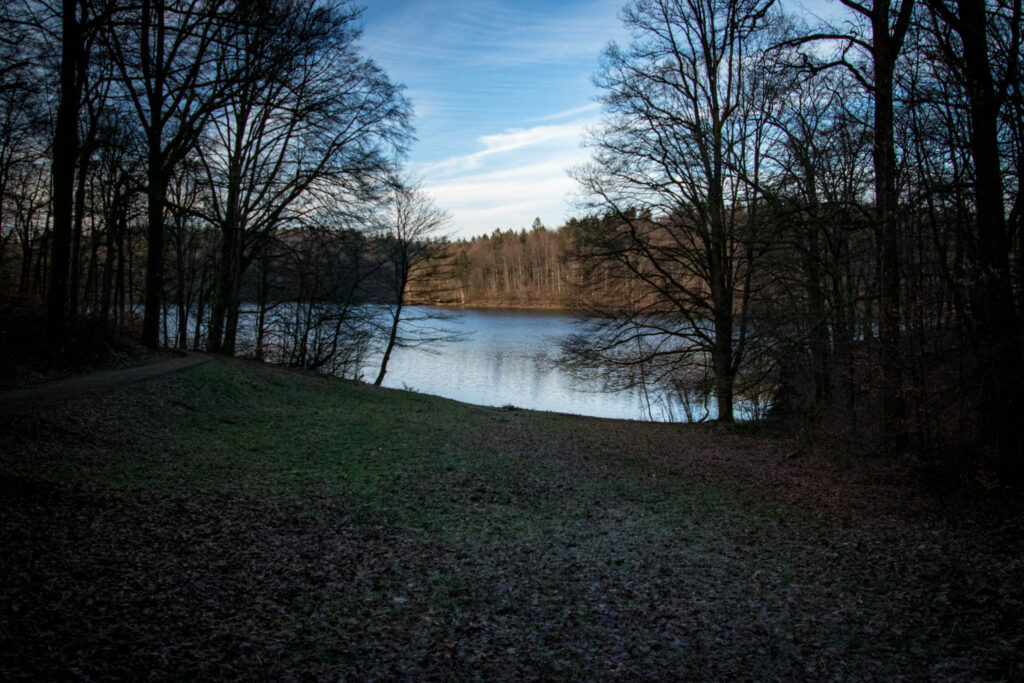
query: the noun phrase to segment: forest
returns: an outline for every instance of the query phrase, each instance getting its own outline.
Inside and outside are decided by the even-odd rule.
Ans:
[[[504,227],[474,239],[446,239],[451,220],[402,166],[414,138],[411,100],[360,48],[360,9],[345,0],[140,0],[8,1],[0,5],[0,338],[6,358],[52,358],[121,334],[148,346],[199,349],[352,377],[372,348],[385,352],[402,345],[407,304],[567,307],[588,322],[564,347],[564,362],[714,398],[719,421],[733,422],[735,397],[756,392],[771,398],[771,418],[807,433],[847,434],[871,452],[971,464],[1006,482],[1024,480],[1024,301],[1022,15],[1020,0],[841,0],[849,15],[830,23],[788,14],[773,0],[631,0],[621,12],[631,40],[608,46],[595,66],[603,123],[587,135],[591,161],[569,171],[578,185],[578,213],[558,226]],[[253,344],[241,344],[240,320],[256,319]],[[366,303],[387,307],[386,317],[367,315]]]
[[[1024,166],[1024,101],[1020,85],[1022,8],[1015,2],[843,2],[851,18],[832,25],[806,26],[765,1],[631,3],[622,15],[634,38],[628,46],[609,45],[596,76],[607,122],[591,134],[592,162],[572,172],[602,220],[585,232],[579,246],[591,295],[583,304],[596,322],[570,348],[581,363],[621,362],[624,352],[659,376],[712,389],[720,420],[730,420],[736,391],[769,378],[777,412],[810,423],[866,433],[879,453],[916,452],[927,458],[983,460],[1006,480],[1020,478],[1024,446],[1019,420],[1024,362],[1021,346],[1022,277],[1021,182]]]

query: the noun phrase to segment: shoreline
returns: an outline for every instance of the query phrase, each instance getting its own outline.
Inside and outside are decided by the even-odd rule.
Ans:
[[[566,305],[548,304],[532,304],[486,303],[459,304],[415,301],[409,305],[422,306],[428,306],[442,309],[461,310],[502,310],[545,311],[549,312],[560,311],[572,316],[572,308]]]

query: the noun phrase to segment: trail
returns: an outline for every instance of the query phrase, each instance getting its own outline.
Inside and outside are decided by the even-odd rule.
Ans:
[[[47,382],[23,389],[0,391],[0,414],[11,414],[32,411],[63,400],[89,394],[162,375],[204,363],[212,359],[210,355],[189,351],[182,357],[129,368],[101,371]]]

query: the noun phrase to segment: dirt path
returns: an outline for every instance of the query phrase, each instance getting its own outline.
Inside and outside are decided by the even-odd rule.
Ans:
[[[190,352],[181,357],[140,366],[116,370],[101,371],[48,382],[22,389],[0,391],[0,414],[10,414],[31,411],[43,406],[77,396],[88,394],[161,375],[207,362],[212,358],[203,353]]]

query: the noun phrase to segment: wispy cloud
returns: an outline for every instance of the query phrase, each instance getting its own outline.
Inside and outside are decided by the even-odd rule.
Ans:
[[[367,7],[364,40],[368,54],[408,87],[417,113],[415,121],[419,142],[410,155],[410,165],[441,205],[451,211],[458,233],[468,235],[509,227],[528,226],[537,215],[548,224],[558,225],[569,213],[567,197],[575,188],[565,172],[588,156],[581,146],[584,131],[598,120],[591,75],[596,70],[600,51],[609,40],[624,38],[618,15],[624,0],[568,0],[559,3],[531,0],[376,0]]]
[[[539,123],[564,119],[573,117],[597,111],[602,106],[597,102],[592,102],[583,106],[558,112],[545,116],[529,119],[529,122],[534,122]]]
[[[545,224],[556,226],[566,218],[569,211],[568,199],[575,189],[575,184],[567,173],[568,169],[586,159],[588,153],[577,145],[547,151],[542,154],[519,155],[511,162],[498,165],[494,169],[469,171],[446,177],[425,176],[425,189],[433,195],[439,204],[451,211],[457,234],[464,236],[489,232],[495,228],[515,228],[529,226],[534,217],[541,217]]]
[[[486,159],[544,145],[549,148],[577,147],[586,126],[585,122],[572,122],[558,125],[543,125],[522,129],[512,129],[499,133],[480,136],[477,142],[484,148],[470,154],[448,158],[419,170],[425,176],[449,176],[463,172],[478,169]]]
[[[530,226],[534,218],[539,217],[547,226],[556,227],[566,218],[567,208],[564,198],[574,190],[573,181],[562,171],[557,176],[539,178],[529,182],[508,183],[492,182],[468,182],[455,185],[432,186],[428,188],[442,206],[450,211],[457,236],[464,237],[488,233],[496,229],[517,229]]]
[[[366,37],[375,54],[389,61],[391,56],[403,60],[423,60],[431,64],[459,60],[471,53],[473,62],[462,67],[525,65],[579,58],[591,59],[618,30],[617,14],[623,0],[586,0],[568,3],[530,4],[503,2],[499,0],[462,0],[442,3],[425,1],[407,4],[395,1],[381,4],[401,5],[401,11],[369,24]],[[374,19],[374,5],[370,6],[368,17]]]

